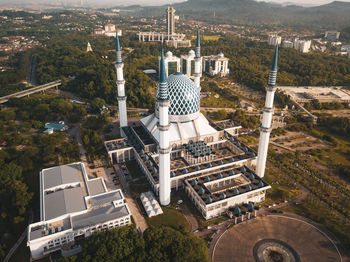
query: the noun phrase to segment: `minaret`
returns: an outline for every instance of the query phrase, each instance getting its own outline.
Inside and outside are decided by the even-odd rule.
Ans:
[[[158,95],[157,100],[159,108],[159,136],[160,136],[158,152],[159,154],[159,197],[161,205],[166,206],[170,204],[171,181],[170,180],[170,158],[169,135],[169,114],[168,116],[169,99],[165,67],[164,56],[164,52],[162,48],[160,67],[160,81],[158,89]]]
[[[195,53],[195,60],[194,77],[194,83],[197,88],[197,89],[200,93],[201,88],[200,86],[201,68],[201,64],[200,47],[200,31],[198,27],[197,36],[196,46]]]
[[[121,51],[118,34],[116,34],[116,62],[115,66],[116,68],[117,80],[116,82],[118,90],[118,98],[117,96],[119,112],[120,126],[120,130],[121,136],[125,136],[121,128],[127,126],[127,117],[126,100],[127,98],[125,94],[125,81],[123,75],[123,69],[124,65],[122,61]]]
[[[260,128],[260,135],[258,153],[257,163],[256,168],[256,172],[259,177],[264,177],[268,149],[269,139],[271,131],[271,124],[273,112],[273,107],[274,95],[277,88],[276,85],[277,70],[278,52],[278,44],[275,49],[272,66],[270,72],[268,84],[266,88],[267,93],[266,94],[266,98],[265,105],[263,109],[263,115],[262,124]]]

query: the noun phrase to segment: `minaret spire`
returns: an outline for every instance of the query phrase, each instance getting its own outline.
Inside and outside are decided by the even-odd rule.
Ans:
[[[120,45],[118,33],[116,33],[116,56],[117,60],[116,63],[118,64],[122,64],[121,48]]]
[[[201,69],[201,63],[200,46],[200,29],[198,28],[197,32],[197,36],[195,54],[195,60],[194,77],[194,83],[197,88],[197,89],[199,93],[201,89],[200,85]]]
[[[120,126],[120,135],[124,137],[125,135],[122,129],[122,128],[127,126],[127,117],[126,100],[127,98],[125,94],[125,81],[123,75],[123,69],[124,65],[122,60],[120,43],[119,40],[118,34],[116,34],[116,60],[115,69],[116,67],[117,80],[116,82],[118,90],[118,96],[117,96],[119,112]]]
[[[267,91],[265,105],[263,109],[263,116],[262,123],[260,129],[260,137],[259,142],[258,155],[256,167],[256,172],[261,178],[264,177],[267,155],[269,140],[270,135],[271,131],[271,124],[273,112],[274,95],[277,88],[276,85],[277,70],[278,52],[278,45],[276,45],[275,51],[271,68],[268,83],[266,90]]]
[[[170,204],[171,183],[170,178],[170,157],[169,134],[169,113],[168,115],[169,100],[167,80],[165,68],[164,54],[163,47],[161,52],[160,71],[160,81],[158,89],[158,94],[157,101],[159,108],[159,145],[158,149],[159,157],[159,197],[161,205],[165,206]]]

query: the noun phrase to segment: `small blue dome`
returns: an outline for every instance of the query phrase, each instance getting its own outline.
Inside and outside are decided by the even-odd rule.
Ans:
[[[236,187],[233,191],[233,195],[238,195],[240,193],[238,189]]]
[[[240,216],[241,214],[241,209],[237,206],[236,208],[235,206],[234,212],[236,216]]]
[[[225,193],[221,193],[220,195],[220,199],[225,199],[226,198],[226,194]]]
[[[264,186],[264,184],[261,179],[258,184],[259,189],[260,188]]]
[[[218,173],[216,177],[219,179],[223,177],[222,173],[219,173],[219,175]]]
[[[254,206],[253,202],[249,202],[248,207],[248,211],[250,212],[254,211]]]
[[[191,184],[193,186],[197,185],[198,183],[196,179],[192,181]]]
[[[209,196],[206,200],[207,205],[208,204],[212,203],[212,198]]]
[[[205,177],[205,182],[210,182],[210,177],[208,176]]]
[[[241,172],[244,172],[242,173],[246,172],[246,168],[244,166],[241,168]]]
[[[198,194],[201,195],[205,193],[205,191],[202,187],[198,190]]]
[[[230,170],[229,173],[229,175],[235,175],[235,174],[234,170]]]
[[[171,171],[170,174],[171,177],[175,177],[175,175],[176,175],[174,171]]]

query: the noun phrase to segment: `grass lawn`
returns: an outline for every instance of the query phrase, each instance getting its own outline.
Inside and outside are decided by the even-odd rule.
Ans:
[[[208,36],[202,36],[203,40],[206,41],[216,41],[220,39],[220,36],[212,35]]]
[[[182,213],[182,212],[172,207],[162,207],[164,214],[150,218],[146,218],[148,225],[157,227],[162,226],[167,226],[171,227],[175,229],[184,229],[188,232],[190,226],[187,221],[185,217]]]
[[[237,106],[237,102],[233,101],[229,99],[223,98],[225,97],[220,96],[217,98],[214,97],[215,93],[213,91],[212,94],[210,97],[208,97],[201,99],[201,106],[204,107],[224,108],[234,108]]]

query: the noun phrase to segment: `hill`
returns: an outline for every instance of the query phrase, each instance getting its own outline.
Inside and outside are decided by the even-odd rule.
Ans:
[[[259,25],[283,25],[303,28],[324,29],[342,29],[350,24],[350,2],[335,1],[329,4],[313,7],[305,7],[294,5],[289,5],[285,6],[275,3],[257,2],[253,0],[189,0],[187,1],[173,5],[179,14],[198,20],[214,23],[229,23]],[[150,15],[155,16],[164,15],[165,6],[160,7],[145,7],[143,11],[138,15]]]

